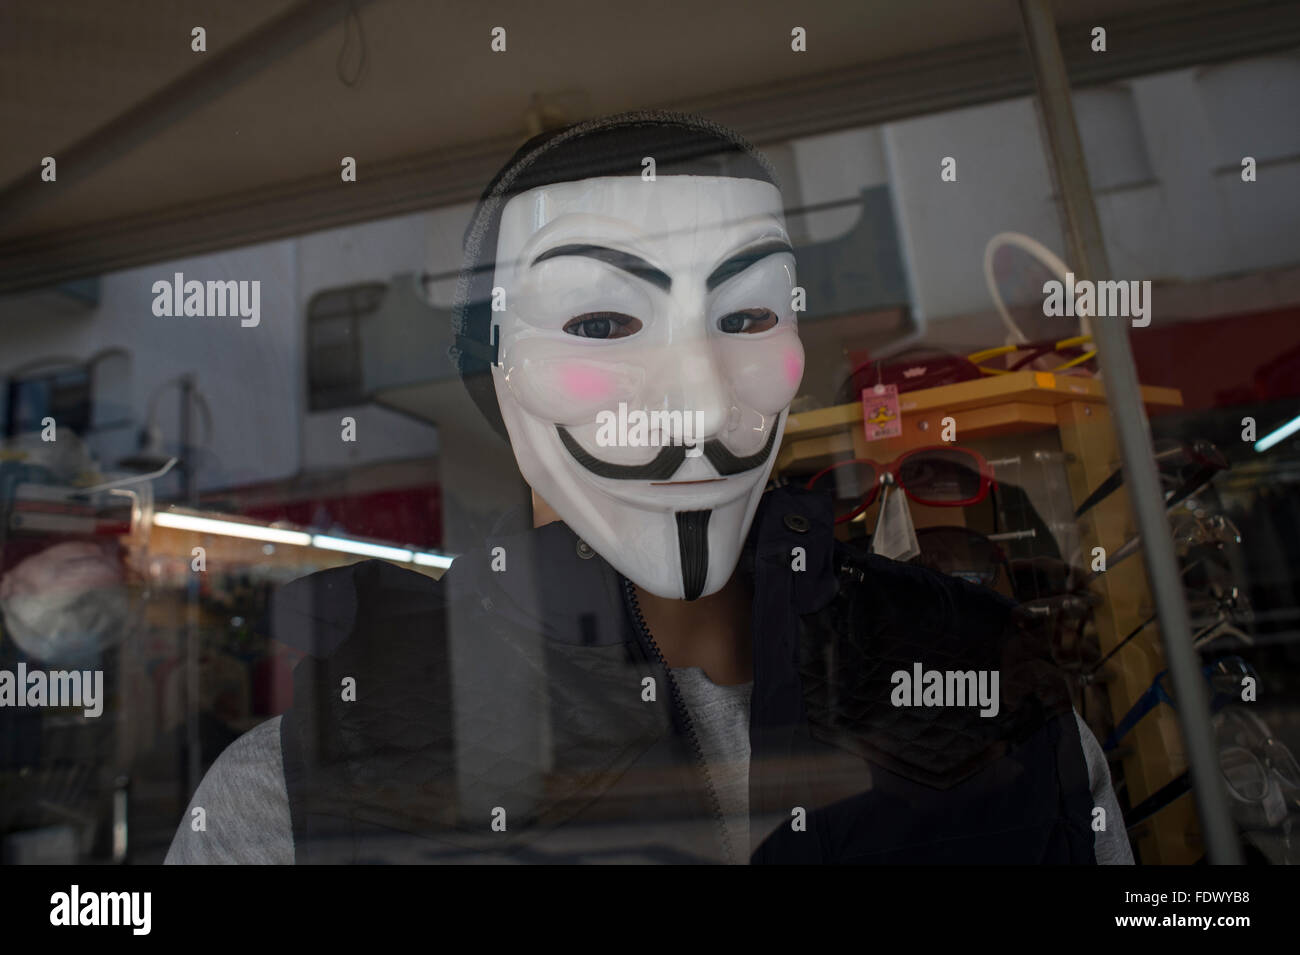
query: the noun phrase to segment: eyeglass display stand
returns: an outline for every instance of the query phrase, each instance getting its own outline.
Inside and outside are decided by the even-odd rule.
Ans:
[[[1071,498],[1076,506],[1120,465],[1120,452],[1101,380],[1024,371],[900,394],[901,435],[867,445],[860,402],[822,408],[789,416],[776,471],[804,473],[849,457],[888,460],[909,449],[942,443],[946,417],[954,418],[958,443],[1040,431],[1049,450],[1063,451]],[[1131,806],[1141,802],[1187,769],[1176,713],[1171,707],[1158,707],[1142,720],[1121,746],[1123,777]],[[1152,613],[1154,606],[1140,552],[1092,582],[1091,591],[1103,599],[1094,611],[1094,624],[1103,656]],[[1139,860],[1146,864],[1191,864],[1204,855],[1193,800],[1188,795],[1142,823],[1133,834]],[[1147,636],[1127,647],[1106,665],[1111,677],[1105,686],[1112,722],[1118,722],[1164,667],[1162,647],[1153,626]],[[1123,487],[1081,517],[1078,531],[1089,566],[1096,546],[1111,555],[1138,531]],[[1181,394],[1175,389],[1143,385],[1142,396],[1149,413],[1182,406]],[[1106,820],[1107,826],[1124,826],[1123,819]]]

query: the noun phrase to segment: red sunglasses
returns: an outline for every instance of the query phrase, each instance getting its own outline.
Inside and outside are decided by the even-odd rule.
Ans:
[[[855,459],[836,463],[815,474],[807,483],[807,489],[830,489],[835,503],[835,523],[851,521],[869,508],[877,499],[881,486],[887,483],[897,484],[915,503],[926,506],[970,506],[984,499],[995,482],[987,461],[975,450],[945,445],[914,449],[885,464],[865,459]]]

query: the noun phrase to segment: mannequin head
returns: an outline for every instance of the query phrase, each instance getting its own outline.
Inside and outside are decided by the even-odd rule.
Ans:
[[[798,389],[804,362],[790,301],[797,278],[779,191],[765,167],[751,160],[734,175],[694,158],[685,164],[661,163],[653,180],[641,176],[646,149],[702,137],[700,129],[642,120],[601,128],[595,140],[573,139],[567,149],[629,153],[580,178],[546,181],[503,195],[493,217],[495,247],[490,266],[496,308],[487,317],[487,339],[496,343],[496,362],[488,365],[495,402],[525,481],[579,536],[626,577],[657,596],[691,599],[715,592],[729,580],[779,447],[787,407]],[[714,152],[747,155],[724,137]],[[611,148],[621,132],[626,134],[623,150]]]

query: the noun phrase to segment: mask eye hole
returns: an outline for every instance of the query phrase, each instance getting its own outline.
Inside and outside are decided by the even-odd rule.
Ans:
[[[574,336],[597,339],[612,339],[628,337],[641,329],[642,323],[636,318],[622,313],[604,311],[585,313],[570,320],[563,326],[563,331]]]
[[[761,308],[751,308],[730,313],[719,318],[717,324],[720,331],[729,334],[756,334],[774,328],[778,321],[778,316],[769,309]]]

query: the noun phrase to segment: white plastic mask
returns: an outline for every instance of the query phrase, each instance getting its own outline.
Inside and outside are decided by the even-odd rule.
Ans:
[[[504,296],[492,318],[500,349],[493,375],[499,404],[523,478],[579,536],[627,578],[659,596],[692,599],[721,589],[732,573],[775,458],[789,405],[801,382],[804,360],[792,306],[795,270],[778,188],[760,180],[709,176],[662,176],[653,182],[634,177],[602,177],[535,188],[512,198],[502,209],[494,284]]]

